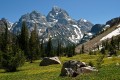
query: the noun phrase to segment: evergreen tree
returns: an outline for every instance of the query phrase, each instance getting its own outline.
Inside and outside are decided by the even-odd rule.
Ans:
[[[72,49],[72,54],[75,55],[75,44],[73,44]]]
[[[47,57],[49,57],[53,56],[52,51],[52,42],[50,37],[49,40],[50,41],[48,41],[46,49]]]
[[[103,54],[105,54],[105,48],[102,48],[100,52]]]
[[[71,56],[75,55],[75,45],[70,45],[66,47],[66,53],[68,57],[73,57]]]
[[[81,49],[81,53],[84,53],[84,44],[83,44]]]
[[[36,47],[35,49],[36,45],[35,32],[33,31],[32,30],[31,35],[29,42],[30,54],[29,53],[30,57],[29,56],[30,60],[31,64],[32,63],[34,55],[35,55],[36,51],[36,49],[35,51]]]
[[[108,38],[105,42],[105,48],[107,51],[109,47]]]
[[[36,59],[40,59],[41,56],[40,51],[40,45],[41,47],[39,38],[36,25],[35,26],[35,30],[34,28],[35,32],[35,34],[36,38],[35,36],[36,40],[36,53],[35,57]]]
[[[29,58],[29,36],[28,29],[26,25],[26,22],[23,22],[22,25],[21,33],[20,36],[19,41],[20,39],[19,43],[21,48],[24,52],[25,55],[28,60]]]
[[[0,70],[2,67],[1,61],[2,57],[2,51],[0,49]]]
[[[31,36],[29,40],[29,44],[30,52],[30,60],[32,64],[33,59],[39,59],[40,57],[40,44],[37,32],[36,25],[34,29],[31,33]]]
[[[43,39],[41,42],[40,49],[41,57],[43,57],[47,56],[45,53],[45,47],[44,49]]]
[[[57,56],[60,56],[62,53],[61,48],[61,44],[59,40],[58,41],[57,53]]]
[[[113,48],[115,48],[115,41],[113,37],[112,38],[110,43]]]
[[[23,52],[18,48],[18,45],[17,47],[15,43],[16,41],[14,43],[12,36],[9,36],[12,34],[8,31],[7,24],[6,27],[5,32],[3,37],[4,39],[3,38],[3,43],[4,45],[3,50],[1,56],[2,54],[1,59],[1,67],[7,71],[9,72],[16,71],[17,68],[22,65],[25,61]]]
[[[1,62],[2,68],[6,70],[8,72],[12,72],[16,71],[17,68],[23,65],[25,61],[24,54],[20,49],[18,49],[15,47],[17,50],[15,51],[12,50],[12,48],[6,51],[6,53],[3,52]]]
[[[120,36],[118,36],[117,40],[118,44],[117,42],[118,50],[120,50]]]

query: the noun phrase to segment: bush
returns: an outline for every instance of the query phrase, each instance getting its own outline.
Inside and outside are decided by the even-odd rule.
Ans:
[[[89,55],[96,55],[96,51],[89,51]]]
[[[96,66],[98,69],[102,67],[102,63],[104,63],[103,58],[104,60],[105,55],[103,55],[99,57],[96,61],[97,61]]]
[[[94,65],[92,61],[91,61],[87,64],[92,67],[94,66]]]
[[[0,50],[0,70],[2,68],[1,63],[2,56],[2,52]]]
[[[1,64],[3,69],[4,69],[8,72],[13,72],[17,70],[17,68],[23,65],[25,61],[25,59],[23,51],[22,52],[19,48],[17,51],[18,52],[13,53],[15,52],[11,52],[3,53],[2,55]]]
[[[72,57],[73,56],[72,53],[68,53],[67,56],[68,57]]]

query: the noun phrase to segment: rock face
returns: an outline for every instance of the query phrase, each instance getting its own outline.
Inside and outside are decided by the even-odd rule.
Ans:
[[[102,31],[105,26],[104,24],[95,24],[91,29],[91,33],[97,34],[98,33]]]
[[[40,66],[46,66],[54,64],[61,64],[61,63],[58,57],[47,57],[43,58],[44,59],[40,62]]]
[[[87,73],[95,71],[97,71],[94,67],[88,66],[83,62],[70,60],[70,61],[65,62],[63,65],[63,67],[62,67],[60,76],[68,76],[75,77],[80,74],[83,73]]]
[[[93,24],[87,20],[83,19],[81,19],[77,21],[79,28],[81,28],[82,33],[86,33],[92,30],[90,29],[95,25]]]
[[[11,29],[12,25],[13,24],[6,19],[4,18],[3,17],[0,21],[0,34],[5,31],[5,29],[7,24],[8,30],[10,30]],[[6,22],[6,25],[5,24]]]
[[[70,44],[78,44],[83,37],[82,29],[83,31],[83,28],[85,33],[85,30],[88,31],[91,29],[92,23],[88,22],[90,21],[84,20],[82,19],[78,21],[73,19],[74,18],[70,17],[68,13],[64,10],[58,7],[54,6],[50,12],[49,12],[47,16],[45,16],[40,13],[36,11],[32,11],[31,13],[28,13],[22,16],[21,17],[18,22],[14,23],[13,27],[12,32],[15,33],[15,34],[20,32],[23,20],[24,21],[25,21],[29,31],[32,31],[36,25],[37,29],[37,31],[40,39],[38,40],[43,40],[44,43],[46,43],[49,39],[50,36],[52,40],[53,47],[57,47],[58,41],[59,40],[61,42],[62,46],[66,46]]]

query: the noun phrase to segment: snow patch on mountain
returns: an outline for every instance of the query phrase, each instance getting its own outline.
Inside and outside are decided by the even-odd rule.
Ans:
[[[80,29],[77,25],[71,25],[76,28],[74,28],[75,35],[72,35],[72,37],[69,37],[70,41],[74,43],[79,43],[80,39],[82,39],[83,36]]]
[[[87,22],[87,20],[83,19],[79,19],[82,20],[80,21]]]
[[[120,35],[120,27],[116,29],[107,35],[103,37],[100,41],[107,40],[105,39],[112,38],[114,36]],[[116,27],[120,26],[120,23],[119,25]]]

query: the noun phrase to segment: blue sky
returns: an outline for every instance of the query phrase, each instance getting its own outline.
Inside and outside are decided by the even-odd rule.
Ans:
[[[57,6],[61,8],[66,10],[72,18],[77,20],[81,18],[87,19],[88,20],[94,23],[94,24],[98,23],[102,23],[102,24],[106,22],[106,21],[115,17],[116,17],[120,16],[120,0],[1,0],[0,3],[0,18],[6,17],[9,21],[13,22],[18,21],[21,16],[22,15],[28,13],[29,13],[34,10],[36,10],[45,15],[47,15],[49,11],[50,11],[53,6]]]

